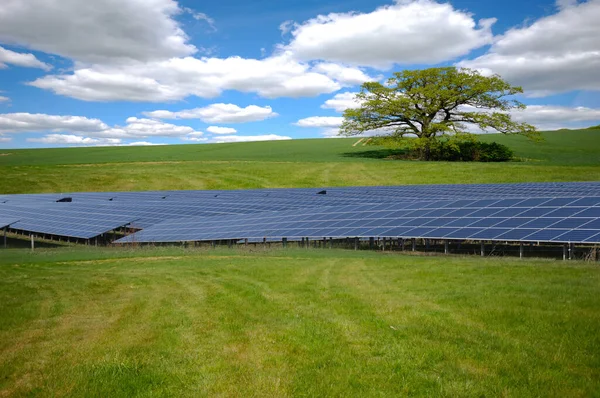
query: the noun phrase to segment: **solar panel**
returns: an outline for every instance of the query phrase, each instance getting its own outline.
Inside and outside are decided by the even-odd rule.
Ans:
[[[117,225],[131,224],[140,231],[119,241],[160,242],[194,240],[282,238],[299,236],[317,239],[323,235],[340,237],[400,237],[565,242],[597,242],[600,230],[600,182],[583,183],[550,183],[435,185],[375,187],[344,187],[324,188],[192,191],[105,192],[16,195],[0,195],[0,219],[8,218],[20,220],[10,225],[11,229],[68,236],[87,236]],[[58,203],[63,198],[70,198],[72,202]]]

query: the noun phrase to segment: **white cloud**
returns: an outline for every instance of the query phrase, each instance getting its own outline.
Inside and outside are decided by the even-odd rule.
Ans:
[[[294,124],[300,127],[317,128],[327,128],[340,127],[344,119],[343,117],[316,116],[304,118],[299,120]]]
[[[4,143],[12,141],[12,137],[4,136],[0,135],[0,143]]]
[[[280,24],[279,29],[280,30],[282,35],[285,35],[291,32],[297,25],[293,20],[287,20]]]
[[[588,127],[600,123],[600,109],[581,107],[552,106],[548,105],[531,105],[523,110],[515,110],[511,112],[513,119],[520,122],[526,122],[534,125],[542,130],[551,130],[563,128],[575,128]]]
[[[21,53],[9,50],[0,46],[0,69],[5,68],[6,64],[10,64],[23,67],[40,68],[45,70],[49,70],[53,67],[37,59],[34,54],[26,53]]]
[[[27,141],[32,142],[48,144],[77,145],[113,145],[122,143],[120,139],[106,139],[108,138],[101,139],[65,134],[49,134],[45,136],[40,138],[28,138]]]
[[[112,128],[94,133],[96,137],[128,138],[164,137],[180,137],[196,132],[192,127],[175,125],[151,119],[138,118],[134,117],[131,117],[126,120],[126,125],[122,127],[116,126]]]
[[[379,79],[368,75],[359,68],[349,67],[333,63],[319,63],[313,67],[313,70],[317,72],[322,73],[339,82],[344,85],[352,86],[355,85],[359,85],[369,81],[375,81]]]
[[[77,116],[65,116],[41,114],[19,113],[9,113],[7,114],[0,114],[0,133],[42,132],[47,131],[57,132],[61,131],[66,132],[92,132],[105,130],[110,127],[98,119],[93,119]]]
[[[213,138],[213,142],[218,143],[246,142],[257,141],[262,141],[285,140],[289,140],[293,138],[286,136],[282,136],[274,134],[268,134],[266,135],[244,136],[233,135],[229,136],[219,136]]]
[[[29,48],[42,51],[85,62],[119,62],[129,60],[137,60],[144,61],[190,55],[196,51],[195,47],[187,43],[188,38],[173,17],[182,12],[175,0],[96,0],[92,1],[72,0],[29,0],[25,3],[21,0],[3,0],[0,15],[0,42],[23,45]]]
[[[193,132],[188,134],[184,137],[180,138],[185,141],[202,142],[208,141],[208,139],[203,137],[204,133],[202,132]]]
[[[33,133],[46,132],[59,133],[64,132],[71,133],[71,135],[57,134],[51,134],[47,136],[48,143],[53,140],[64,140],[60,143],[84,144],[86,142],[67,142],[71,136],[76,136],[80,139],[84,138],[97,139],[124,139],[131,138],[135,139],[151,137],[182,137],[192,133],[203,134],[188,126],[182,126],[166,123],[156,120],[132,117],[127,119],[125,126],[109,126],[100,120],[77,116],[69,116],[21,113],[11,113],[7,114],[0,114],[0,134],[21,133]],[[102,142],[105,145],[110,141]]]
[[[76,66],[72,74],[49,75],[36,80],[28,84],[36,87],[51,90],[58,94],[89,101],[128,100],[132,101],[157,102],[180,100],[191,95],[206,98],[218,97],[224,90],[235,90],[247,93],[256,93],[265,98],[290,97],[310,97],[339,90],[343,86],[326,75],[312,71],[309,64],[297,62],[286,53],[262,59],[247,59],[239,57],[219,58],[173,58],[163,61],[109,65]]]
[[[293,37],[290,44],[281,47],[291,52],[300,60],[321,60],[386,69],[395,64],[437,63],[461,56],[492,41],[491,27],[495,20],[491,19],[475,22],[471,14],[454,9],[450,3],[441,4],[430,0],[397,0],[395,4],[381,7],[370,13],[334,13],[327,15],[320,15],[301,24],[293,25],[289,23],[283,26],[282,31],[288,30],[293,26],[291,33]]]
[[[156,146],[167,145],[169,144],[161,143],[156,143],[145,141],[135,141],[137,142],[133,142],[129,143],[123,145],[128,146]]]
[[[179,111],[175,112],[160,110],[143,113],[147,116],[159,119],[199,119],[207,123],[241,123],[259,121],[278,116],[278,114],[274,112],[270,106],[263,107],[252,105],[242,108],[234,104],[215,103],[205,107]]]
[[[9,102],[10,100],[10,98],[5,96],[0,96],[0,103],[3,102]]]
[[[203,21],[207,23],[211,29],[211,30],[216,31],[216,25],[214,19],[210,17],[206,14],[201,12],[196,11],[190,8],[186,7],[187,8],[183,8],[183,10],[191,15],[195,20],[199,21]]]
[[[326,101],[320,108],[327,109],[332,109],[339,113],[343,113],[347,109],[356,108],[360,107],[360,103],[356,97],[357,92],[346,92],[337,94],[332,98]]]
[[[575,6],[578,4],[578,0],[556,0],[556,5],[559,10],[560,10]]]
[[[227,127],[213,126],[209,126],[206,130],[211,133],[216,134],[234,134],[238,131],[234,128]]]
[[[543,96],[555,93],[577,90],[600,90],[600,5],[600,0],[590,0],[583,3],[569,5],[556,14],[542,18],[527,27],[512,29],[496,40],[488,53],[473,60],[461,61],[458,65],[478,69],[486,73],[497,73],[513,84],[522,85],[529,96]]]

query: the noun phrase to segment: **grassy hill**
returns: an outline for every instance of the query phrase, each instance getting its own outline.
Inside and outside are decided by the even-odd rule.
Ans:
[[[359,139],[316,139],[249,143],[180,145],[149,147],[109,147],[0,150],[0,193],[19,193],[81,191],[169,189],[218,189],[410,184],[445,183],[477,183],[543,181],[573,181],[600,180],[600,130],[585,130],[544,132],[545,142],[533,143],[519,136],[487,135],[480,137],[485,141],[496,141],[510,146],[522,161],[506,163],[464,163],[401,161],[386,159],[387,149],[370,146],[354,145]]]

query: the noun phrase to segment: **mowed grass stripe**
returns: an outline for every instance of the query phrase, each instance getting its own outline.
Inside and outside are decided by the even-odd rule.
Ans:
[[[572,262],[402,256],[327,250],[294,250],[252,253],[180,251],[95,251],[101,261],[82,261],[78,252],[55,254],[50,251],[33,257],[14,251],[0,262],[0,395],[146,396],[153,395],[193,396],[204,395],[282,396],[303,395],[372,396],[408,394],[426,396],[487,395],[528,396],[590,396],[600,389],[600,296],[600,270],[595,266]]]
[[[413,162],[381,161],[381,163],[273,163],[251,162],[222,164],[190,162],[175,165],[141,164],[135,167],[124,165],[97,165],[92,168],[82,168],[77,166],[19,167],[6,167],[0,175],[0,188],[2,194],[100,191],[184,190],[197,189],[235,189],[290,188],[338,186],[357,186],[466,183],[566,182],[573,181],[600,181],[600,166],[547,166],[542,168],[525,163],[459,163],[439,162],[431,163]]]

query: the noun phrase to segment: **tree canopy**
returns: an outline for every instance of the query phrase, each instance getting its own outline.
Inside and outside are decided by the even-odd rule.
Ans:
[[[508,112],[512,109],[524,109],[525,105],[515,99],[505,98],[523,92],[522,87],[512,86],[497,75],[485,76],[474,70],[454,67],[441,67],[421,70],[406,70],[394,73],[387,83],[371,82],[364,83],[356,97],[358,107],[349,109],[344,112],[344,120],[339,133],[346,136],[359,135],[370,132],[390,137],[393,141],[409,143],[420,151],[423,159],[429,160],[431,146],[442,137],[459,140],[474,139],[468,128],[477,127],[484,130],[492,129],[505,134],[521,134],[535,140],[541,139],[535,127],[527,123],[513,121]]]

